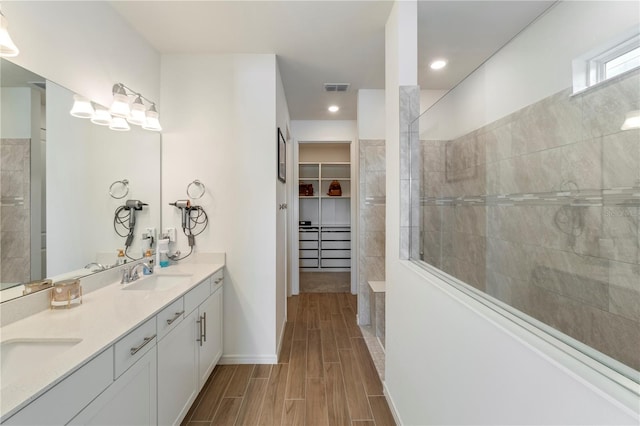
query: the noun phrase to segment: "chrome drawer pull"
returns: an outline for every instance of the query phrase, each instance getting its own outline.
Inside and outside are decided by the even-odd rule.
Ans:
[[[220,283],[223,279],[224,278],[219,278],[215,280],[214,283],[215,284],[216,284]]]
[[[199,330],[200,338],[195,340],[200,343],[200,346],[203,346],[204,337],[203,328],[203,318],[204,317],[200,316],[198,321],[196,321],[199,325]]]
[[[203,337],[205,343],[206,341],[207,334],[206,329],[206,312],[204,312],[203,317],[204,327],[204,332]]]
[[[178,319],[185,311],[184,310],[180,312],[176,312],[174,317],[165,321],[167,321],[167,325],[170,325]]]
[[[149,337],[145,337],[143,343],[142,343],[137,347],[131,348],[130,352],[132,356],[133,355],[134,355],[139,351],[146,345],[156,337],[156,334],[153,335]]]

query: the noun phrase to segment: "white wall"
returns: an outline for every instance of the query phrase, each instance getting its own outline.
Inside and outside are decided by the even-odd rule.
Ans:
[[[559,3],[450,92],[420,123],[421,134],[428,132],[429,138],[446,140],[456,138],[560,91],[572,86],[571,61],[577,57],[609,40],[628,28],[640,25],[640,3],[631,1],[604,1],[582,2],[567,1]]]
[[[357,114],[358,136],[359,140],[380,140],[385,138],[385,90],[381,89],[362,89],[358,91],[357,106]]]
[[[288,206],[285,210],[278,208],[276,220],[276,285],[275,300],[276,304],[275,319],[276,339],[278,343],[277,352],[279,352],[286,320],[286,301],[290,278],[290,272],[287,268],[290,264],[291,252],[288,242],[288,231],[291,227]],[[290,130],[290,120],[287,102],[279,68],[276,62],[276,123],[286,140]],[[287,166],[286,177],[287,183],[276,182],[276,205],[288,204],[289,188],[298,186],[293,184],[292,145],[292,140],[287,140],[286,145]]]
[[[65,87],[104,105],[110,104],[112,96],[111,90],[114,83],[119,82],[126,84],[151,99],[159,101],[160,85],[160,56],[107,2],[75,1],[50,2],[44,1],[10,1],[2,3],[2,12],[7,17],[12,38],[20,50],[20,54],[11,61]],[[162,114],[162,105],[158,104],[159,110]]]
[[[358,132],[358,138],[361,140],[384,140],[385,136],[385,91],[380,89],[366,89],[358,91],[358,112],[357,116]],[[420,90],[420,113],[422,113],[434,104],[448,92],[447,90]]]
[[[0,89],[2,93],[0,109],[1,120],[0,124],[1,134],[1,138],[30,139],[32,131],[31,120],[32,111],[31,106],[31,93],[32,89],[24,87],[4,87]]]
[[[164,108],[162,200],[163,204],[163,226],[180,227],[180,212],[167,203],[184,198],[187,185],[195,179],[202,181],[207,189],[206,194],[194,203],[204,207],[209,217],[209,225],[205,232],[196,238],[196,252],[227,252],[224,301],[224,347],[223,362],[276,362],[276,217],[277,213],[276,136],[276,55],[199,55],[177,54],[162,56],[162,97]],[[185,255],[189,249],[180,230],[177,247]]]
[[[396,194],[399,183],[398,138],[398,116],[397,85],[411,84],[411,79],[402,79],[402,68],[415,69],[415,57],[401,55],[401,36],[415,27],[415,14],[403,14],[412,2],[396,2],[388,21],[386,38],[387,136],[387,226],[386,362],[385,385],[387,394],[402,422],[408,424],[639,424],[637,398],[557,349],[548,345],[518,326],[409,262],[398,260],[399,199]],[[474,128],[517,108],[570,85],[570,79],[548,75],[540,69],[540,88],[510,87],[509,82],[517,83],[516,74],[540,59],[531,47],[530,35],[524,32],[519,40],[485,65],[499,68],[501,86],[484,85],[485,91],[462,94],[462,84],[451,97],[451,103],[469,113],[479,98],[496,98],[495,108],[485,115],[480,108],[469,116],[468,128]],[[603,36],[607,31],[596,30],[613,11],[602,3],[570,2],[560,4],[529,30],[546,32],[544,55],[554,60],[559,60],[557,52],[574,45],[586,47],[587,42],[573,39],[569,31],[577,15],[575,8],[586,7],[596,15],[584,18],[584,24]],[[477,78],[487,84],[487,73],[481,71]],[[446,116],[440,116],[443,125],[451,125]],[[504,73],[515,73],[510,79]],[[635,404],[635,411],[626,407]],[[569,73],[570,62],[564,66]]]
[[[291,130],[294,137],[297,142],[338,142],[353,141],[357,139],[357,123],[353,120],[291,120]]]

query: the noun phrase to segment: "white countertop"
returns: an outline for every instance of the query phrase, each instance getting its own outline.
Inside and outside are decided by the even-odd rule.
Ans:
[[[170,303],[180,297],[200,282],[224,267],[224,263],[185,263],[157,269],[155,275],[167,275],[180,274],[191,275],[190,279],[184,283],[165,291],[124,291],[119,281],[84,295],[82,304],[67,309],[45,310],[0,328],[0,341],[6,341],[16,339],[47,339],[54,338],[82,339],[82,341],[58,356],[50,359],[43,359],[41,363],[33,366],[25,376],[8,383],[0,382],[0,414],[3,421],[13,414],[114,343],[137,326],[152,317]]]

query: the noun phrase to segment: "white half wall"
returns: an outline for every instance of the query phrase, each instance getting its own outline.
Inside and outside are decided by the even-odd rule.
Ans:
[[[32,136],[32,125],[31,121],[32,109],[31,88],[21,87],[4,87],[0,89],[2,93],[1,99],[0,112],[1,119],[0,126],[2,133],[2,138],[13,139],[30,139]]]
[[[240,55],[200,55],[177,54],[162,56],[163,138],[162,177],[163,226],[178,228],[178,242],[170,248],[186,254],[189,250],[186,238],[181,231],[180,211],[167,203],[186,198],[186,186],[196,178],[206,185],[206,195],[193,202],[204,207],[210,223],[206,230],[196,238],[195,252],[226,252],[224,307],[224,345],[223,362],[277,362],[276,299],[276,233],[278,185],[276,170],[277,100],[276,56],[272,54]]]

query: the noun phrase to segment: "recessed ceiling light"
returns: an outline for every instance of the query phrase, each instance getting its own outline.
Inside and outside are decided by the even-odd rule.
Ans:
[[[434,70],[438,70],[443,68],[447,65],[447,61],[445,60],[440,59],[434,61],[430,64],[430,68]]]
[[[340,108],[338,106],[334,105],[330,106],[329,105],[328,110],[333,113],[338,112]]]

